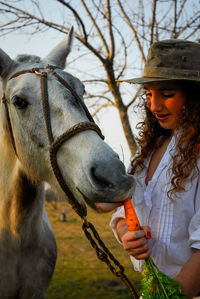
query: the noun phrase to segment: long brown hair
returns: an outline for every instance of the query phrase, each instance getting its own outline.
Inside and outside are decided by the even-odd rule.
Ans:
[[[187,178],[194,179],[199,173],[197,162],[200,156],[200,82],[180,81],[179,82],[186,93],[186,101],[182,113],[182,117],[180,121],[180,135],[177,141],[176,146],[177,151],[172,158],[172,169],[171,167],[172,175],[171,182],[172,188],[168,192],[168,197],[171,198],[172,194],[181,191],[185,191],[184,184]],[[141,100],[138,105],[139,107],[143,106],[145,114],[144,120],[137,125],[139,132],[139,136],[137,140],[140,150],[138,154],[132,159],[130,173],[133,174],[140,172],[145,168],[144,161],[152,152],[162,142],[167,138],[172,135],[172,131],[161,128],[157,120],[147,106],[145,97],[141,96]]]

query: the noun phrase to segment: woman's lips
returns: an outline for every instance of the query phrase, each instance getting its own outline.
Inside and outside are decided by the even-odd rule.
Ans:
[[[165,121],[169,118],[170,114],[155,114],[157,120],[161,121]]]

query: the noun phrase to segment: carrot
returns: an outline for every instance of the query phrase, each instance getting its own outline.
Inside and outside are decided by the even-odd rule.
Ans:
[[[129,231],[136,231],[140,229],[140,224],[136,213],[132,203],[131,198],[129,198],[124,201],[124,207],[125,211],[126,219],[127,226]]]

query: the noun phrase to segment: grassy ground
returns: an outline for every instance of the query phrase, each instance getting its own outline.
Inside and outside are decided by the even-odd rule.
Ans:
[[[105,263],[103,263],[97,258],[96,253],[85,236],[81,228],[82,224],[81,220],[70,207],[68,207],[67,220],[65,223],[58,220],[59,212],[67,206],[59,202],[57,211],[49,202],[46,207],[52,226],[56,238],[58,251],[58,256],[55,271],[53,277],[46,294],[46,299],[93,299],[104,298],[127,299],[132,298],[129,291],[122,281],[113,275]],[[100,236],[108,248],[112,253],[125,268],[125,273],[138,291],[139,287],[140,276],[138,273],[134,272],[129,257],[116,240],[109,226],[109,222],[111,217],[111,213],[105,214],[98,214],[89,209],[88,212],[88,221],[94,225]]]

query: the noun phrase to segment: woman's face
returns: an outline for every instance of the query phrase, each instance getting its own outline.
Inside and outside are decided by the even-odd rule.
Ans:
[[[150,110],[156,118],[162,128],[172,130],[177,128],[179,124],[182,114],[183,107],[186,100],[186,95],[183,89],[179,83],[166,81],[168,82],[164,82],[150,83],[144,85],[145,92],[148,106]]]

